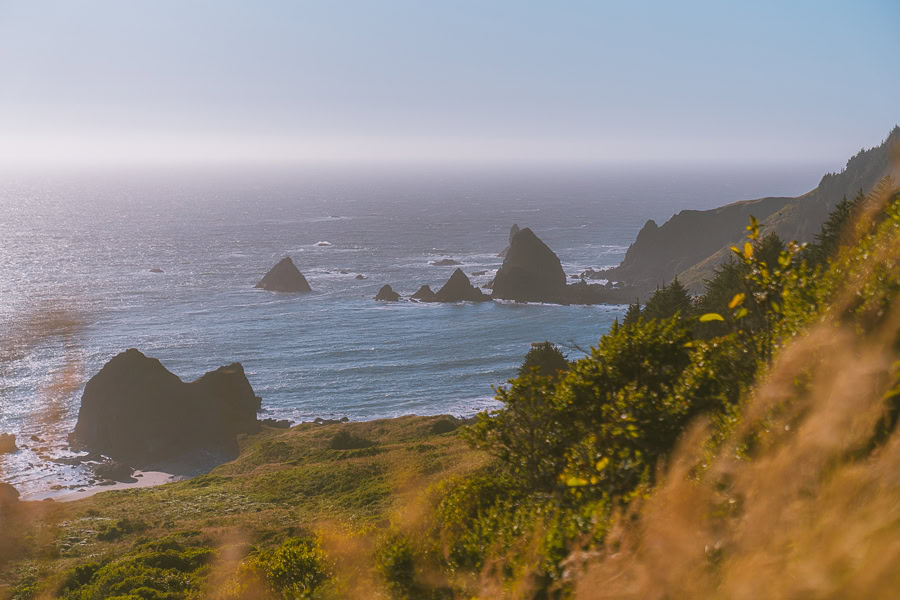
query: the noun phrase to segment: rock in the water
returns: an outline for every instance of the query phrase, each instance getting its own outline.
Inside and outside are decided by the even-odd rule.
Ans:
[[[497,256],[500,257],[505,257],[509,251],[512,241],[515,236],[520,230],[519,226],[517,224],[513,224],[510,231],[509,238],[508,246],[501,251]]]
[[[10,484],[4,482],[0,482],[0,507],[7,505],[16,503],[18,500],[20,495],[17,489]]]
[[[436,301],[435,293],[431,289],[429,285],[423,285],[416,293],[411,296],[412,299],[423,302],[432,302]]]
[[[285,419],[281,420],[278,420],[270,418],[266,418],[261,421],[261,424],[272,428],[289,429],[293,422],[290,420]]]
[[[86,385],[75,430],[69,437],[73,446],[87,448],[139,468],[159,461],[179,459],[189,461],[202,455],[208,462],[210,454],[227,460],[237,455],[237,434],[256,432],[259,427],[256,414],[260,407],[260,399],[255,395],[240,363],[234,363],[205,374],[194,382],[186,383],[169,371],[156,359],[147,357],[136,349],[129,349],[110,360]]]
[[[149,272],[154,273],[161,273],[165,272],[160,268],[156,267],[149,269]]]
[[[566,276],[556,254],[548,247],[527,227],[515,233],[503,264],[496,274],[492,287],[494,298],[522,301],[547,302],[563,301],[566,294]]]
[[[293,293],[299,293],[312,291],[307,281],[301,272],[297,268],[290,257],[286,257],[278,263],[257,283],[255,287],[269,291]]]
[[[92,470],[98,478],[120,482],[130,482],[134,481],[133,474],[135,470],[124,464],[117,461],[112,461],[92,466]]]
[[[392,289],[390,285],[384,285],[379,291],[375,297],[375,300],[384,301],[398,301],[400,298],[400,294],[396,292]]]
[[[16,444],[16,436],[12,434],[2,433],[0,436],[0,454],[13,453],[19,450]]]
[[[357,274],[355,278],[357,280],[365,280],[366,278],[365,276],[361,274]]]
[[[435,295],[435,300],[441,302],[448,302],[471,301],[475,302],[484,301],[489,301],[490,297],[486,295],[479,289],[471,285],[470,281],[461,269],[457,268],[447,282]]]
[[[429,264],[436,266],[451,266],[460,265],[461,263],[451,258],[443,259],[433,261],[429,261]]]

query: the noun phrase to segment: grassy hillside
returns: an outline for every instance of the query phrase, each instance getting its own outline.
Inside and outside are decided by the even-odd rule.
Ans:
[[[18,504],[1,535],[5,560],[0,573],[0,597],[23,598],[56,597],[84,598],[131,597],[242,597],[255,584],[259,598],[270,592],[249,563],[267,549],[278,549],[289,539],[310,540],[322,548],[322,570],[332,574],[318,592],[333,597],[388,597],[388,593],[374,566],[373,550],[392,528],[402,527],[428,500],[425,495],[432,482],[461,475],[485,465],[485,455],[468,447],[458,437],[459,422],[451,417],[405,417],[389,420],[321,426],[302,425],[287,431],[271,429],[243,440],[240,458],[200,477],[159,487],[105,492],[73,503],[25,502]],[[94,581],[91,585],[75,586],[80,568],[81,579]],[[364,596],[352,591],[357,586],[368,591]]]

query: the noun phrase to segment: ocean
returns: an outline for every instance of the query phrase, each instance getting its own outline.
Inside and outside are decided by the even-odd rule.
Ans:
[[[504,303],[458,304],[379,303],[372,298],[384,283],[407,296],[426,283],[437,291],[456,267],[430,264],[445,257],[457,260],[476,285],[486,285],[503,260],[496,255],[505,247],[511,224],[529,227],[558,254],[567,273],[615,266],[648,218],[661,223],[683,208],[702,209],[765,195],[799,195],[815,187],[824,170],[819,164],[797,167],[423,167],[334,167],[152,170],[26,173],[0,172],[0,432],[14,433],[24,449],[0,457],[0,477],[33,498],[60,489],[78,489],[88,481],[85,468],[52,462],[70,455],[65,438],[74,426],[84,385],[114,354],[135,346],[187,381],[235,360],[242,363],[268,417],[307,421],[317,417],[362,420],[410,414],[469,415],[496,406],[492,390],[512,376],[532,342],[548,340],[563,346],[572,359],[581,356],[624,312],[623,306],[570,306]],[[315,292],[307,295],[282,295],[254,289],[254,284],[283,256],[291,256]]]

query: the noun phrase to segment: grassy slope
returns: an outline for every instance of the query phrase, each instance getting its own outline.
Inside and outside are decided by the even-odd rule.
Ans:
[[[32,578],[44,583],[65,569],[89,561],[101,562],[132,550],[137,540],[156,539],[177,532],[197,530],[212,548],[243,557],[251,545],[271,545],[293,535],[341,530],[343,537],[372,538],[423,499],[422,495],[433,482],[468,472],[484,464],[487,458],[461,441],[456,432],[437,433],[434,425],[448,418],[411,416],[387,420],[322,426],[302,425],[289,430],[270,429],[243,440],[240,458],[196,479],[150,488],[106,492],[71,503],[22,503],[20,544],[11,551],[12,560],[0,570],[0,580],[8,585],[0,590],[0,598],[14,595],[14,586]],[[342,429],[374,443],[371,447],[345,450],[329,449],[331,438]],[[97,535],[125,518],[138,525],[112,540],[101,541]]]

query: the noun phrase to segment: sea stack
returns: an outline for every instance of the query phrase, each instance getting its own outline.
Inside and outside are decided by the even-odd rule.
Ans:
[[[471,285],[470,281],[461,269],[457,268],[446,283],[435,295],[435,300],[441,302],[454,302],[467,301],[478,302],[490,300],[490,297],[486,295],[479,289]]]
[[[312,291],[305,277],[297,268],[290,257],[286,257],[278,263],[256,284],[256,288],[277,292],[296,293],[303,293]]]
[[[165,368],[159,360],[148,357],[135,349],[130,349],[112,358],[86,385],[75,430],[69,437],[73,446],[95,451],[138,468],[151,467],[165,461],[208,462],[213,458],[222,463],[237,456],[237,435],[259,430],[257,415],[261,400],[255,395],[240,363],[234,363],[205,374],[194,382],[186,383]]]
[[[519,226],[517,224],[513,224],[510,230],[508,243],[507,247],[502,250],[497,256],[500,257],[506,257],[512,243],[512,240],[515,236],[520,230]]]
[[[494,298],[522,301],[543,302],[553,302],[564,301],[566,293],[566,277],[557,255],[528,228],[523,228],[513,236],[505,259],[494,280],[492,289]]]
[[[437,301],[435,294],[428,285],[423,285],[416,293],[411,296],[411,299],[416,300],[422,302],[433,302]]]
[[[389,301],[394,302],[400,300],[400,294],[394,291],[390,285],[384,285],[379,291],[375,297],[375,300],[382,301]]]
[[[4,433],[0,433],[0,454],[4,454],[17,452],[18,448],[16,442],[16,436],[12,434]]]

